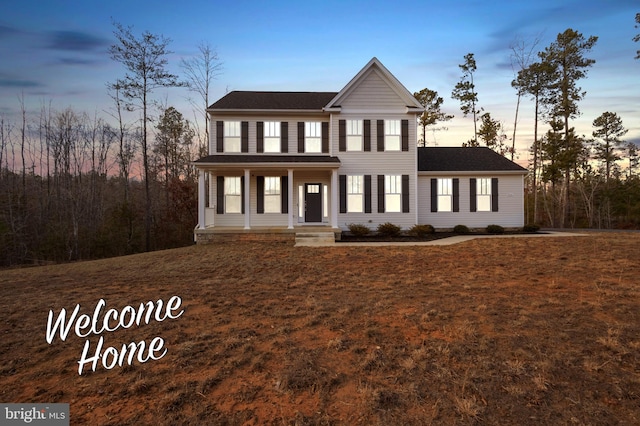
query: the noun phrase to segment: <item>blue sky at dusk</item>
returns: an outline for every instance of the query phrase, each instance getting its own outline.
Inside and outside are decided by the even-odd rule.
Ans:
[[[196,1],[167,3],[111,0],[107,2],[50,0],[46,2],[23,1],[4,4],[0,16],[0,114],[9,120],[16,120],[22,94],[27,109],[36,115],[43,103],[59,110],[67,107],[99,115],[112,106],[104,86],[125,74],[121,65],[110,60],[107,49],[114,42],[112,20],[132,26],[136,35],[145,30],[171,38],[170,70],[180,74],[179,60],[196,54],[199,42],[209,42],[216,50],[225,68],[212,87],[210,99],[214,101],[230,90],[338,91],[375,55],[412,93],[426,87],[437,91],[445,100],[443,109],[457,117],[447,125],[449,130],[434,134],[439,145],[459,145],[473,136],[472,119],[462,117],[458,103],[449,97],[461,74],[458,66],[466,53],[474,53],[478,69],[474,77],[481,107],[503,122],[511,136],[516,98],[510,83],[513,78],[509,46],[517,36],[529,41],[538,35],[541,39],[536,51],[545,49],[564,29],[571,28],[586,36],[600,37],[589,57],[597,61],[579,85],[588,93],[580,105],[582,114],[574,123],[578,133],[590,136],[594,119],[604,111],[617,112],[629,132],[625,139],[640,142],[640,61],[633,59],[640,45],[631,40],[640,30],[634,27],[634,17],[640,10],[638,0],[518,1],[271,1]],[[526,160],[525,145],[531,144],[533,107],[529,100],[522,101],[518,136],[521,160]],[[188,119],[194,117],[193,107],[188,102],[186,89],[156,90],[154,97],[178,108]],[[428,142],[433,143],[433,135],[427,135]]]

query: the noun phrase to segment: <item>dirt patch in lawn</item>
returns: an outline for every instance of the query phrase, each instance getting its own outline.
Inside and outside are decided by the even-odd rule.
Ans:
[[[0,402],[70,402],[72,424],[195,424],[473,424],[638,424],[640,413],[640,234],[596,234],[585,237],[482,239],[451,246],[351,247],[293,247],[283,244],[245,243],[192,247],[105,260],[0,272]],[[109,309],[161,299],[167,302],[174,294],[182,298],[183,316],[104,334],[105,345],[116,346],[162,336],[167,354],[160,360],[78,374],[78,363],[85,341],[72,332],[66,341],[45,342],[47,313],[82,306],[81,312],[91,315],[99,299],[105,299]],[[94,346],[98,337],[88,336]]]

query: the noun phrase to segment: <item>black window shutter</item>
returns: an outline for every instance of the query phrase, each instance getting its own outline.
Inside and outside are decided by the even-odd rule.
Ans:
[[[223,152],[224,150],[224,122],[222,121],[217,121],[216,124],[216,151],[219,152]]]
[[[298,153],[304,153],[305,130],[305,126],[304,122],[298,122]]]
[[[385,176],[383,175],[378,175],[378,213],[384,213],[385,211]]]
[[[224,214],[224,176],[217,176],[216,183],[217,181],[216,187],[217,185],[216,192],[216,214]]]
[[[245,179],[243,175],[241,178],[241,213],[244,214],[245,214],[245,189],[244,185]]]
[[[409,149],[408,124],[408,120],[402,120],[401,123],[401,141],[402,151],[408,151]]]
[[[249,124],[247,121],[243,121],[242,123],[241,121],[241,150],[244,154],[245,153],[249,152],[248,135],[248,130]]]
[[[453,212],[459,212],[459,179],[454,177],[453,182]]]
[[[385,144],[384,143],[384,120],[377,120],[377,151],[379,152],[383,152]]]
[[[498,178],[492,178],[492,195],[491,206],[492,212],[496,212],[499,211],[498,201],[499,197],[498,194]]]
[[[321,137],[322,149],[322,153],[329,153],[329,123],[327,122],[322,122],[321,125]]]
[[[340,199],[339,204],[340,213],[347,213],[347,175],[339,175],[339,197]]]
[[[372,213],[371,187],[371,175],[365,175],[364,178],[364,213]]]
[[[405,213],[409,213],[410,211],[409,182],[409,175],[402,175],[401,179],[402,185],[402,212]]]
[[[256,124],[256,152],[259,153],[263,153],[264,151],[264,122],[260,121],[259,120]]]
[[[431,212],[436,212],[438,211],[437,207],[438,207],[438,198],[437,189],[438,191],[437,179],[433,178],[431,180]]]
[[[470,212],[476,212],[477,210],[477,182],[476,178],[470,178],[469,182],[470,188]]]
[[[363,123],[363,127],[364,147],[364,151],[366,152],[370,152],[371,150],[371,120],[364,120]]]
[[[256,176],[256,195],[257,197],[256,202],[256,206],[257,214],[264,214],[264,176]]]
[[[288,153],[288,122],[281,122],[281,152],[284,153]]]
[[[342,152],[346,151],[346,120],[341,119],[340,121],[339,119],[339,151]]]
[[[286,214],[288,213],[288,176],[282,176],[281,179],[281,213]]]

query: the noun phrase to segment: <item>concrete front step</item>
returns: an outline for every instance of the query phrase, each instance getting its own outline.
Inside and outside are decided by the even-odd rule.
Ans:
[[[335,244],[335,234],[332,232],[296,232],[295,245],[298,246],[309,246],[320,245]]]

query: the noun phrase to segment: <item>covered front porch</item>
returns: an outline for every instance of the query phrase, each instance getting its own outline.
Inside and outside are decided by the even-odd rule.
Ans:
[[[196,241],[214,238],[219,240],[221,235],[255,234],[254,240],[261,235],[282,236],[293,235],[301,229],[321,228],[326,232],[340,232],[338,225],[338,169],[340,162],[336,157],[326,156],[294,155],[290,156],[280,155],[212,155],[194,162],[199,171],[198,224],[195,230]]]

